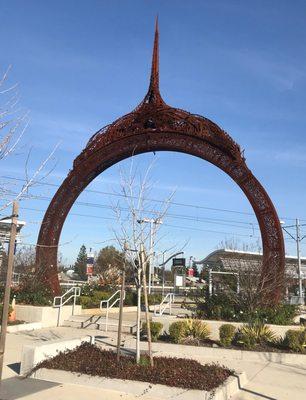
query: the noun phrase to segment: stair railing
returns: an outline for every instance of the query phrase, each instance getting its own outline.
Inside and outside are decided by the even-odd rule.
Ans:
[[[108,324],[109,310],[113,307],[120,301],[121,295],[121,290],[117,290],[109,299],[105,300],[102,300],[100,303],[100,309],[101,311],[104,310],[103,305],[106,304],[106,308],[105,325],[105,330],[107,333],[108,329]],[[125,300],[126,293],[124,290],[123,295],[123,300]],[[119,292],[119,297],[115,297],[118,295]]]
[[[79,297],[81,293],[81,288],[79,287],[72,287],[61,296],[58,296],[54,297],[53,302],[53,306],[54,308],[58,308],[58,311],[57,326],[59,326],[62,307],[66,304],[72,299],[73,299],[72,310],[72,315],[74,315],[75,308],[76,302],[77,297]]]
[[[163,315],[164,311],[168,308],[169,308],[169,313],[171,316],[172,310],[172,305],[174,302],[175,297],[174,293],[168,293],[164,298],[160,304],[156,305],[154,305],[154,314],[155,316],[159,315],[159,316]]]

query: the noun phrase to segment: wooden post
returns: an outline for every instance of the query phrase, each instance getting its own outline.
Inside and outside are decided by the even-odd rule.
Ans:
[[[11,285],[13,270],[15,244],[17,229],[17,225],[18,211],[19,207],[17,202],[15,200],[13,203],[13,211],[11,219],[11,225],[9,246],[8,257],[8,264],[6,282],[3,305],[2,323],[1,325],[0,348],[0,384],[2,380],[2,374],[3,368],[5,347],[7,328],[10,297]]]
[[[143,274],[143,288],[144,296],[145,308],[147,332],[148,349],[150,361],[150,365],[153,367],[154,364],[152,352],[152,343],[151,334],[150,321],[149,312],[148,297],[146,281],[146,265],[147,261],[145,259],[144,248],[142,243],[141,245],[141,250],[140,254],[142,270]]]
[[[118,327],[117,346],[117,360],[119,363],[120,357],[120,351],[121,339],[122,331],[123,311],[124,300],[125,280],[125,259],[124,261],[124,268],[122,272],[122,279],[120,295],[119,316]]]

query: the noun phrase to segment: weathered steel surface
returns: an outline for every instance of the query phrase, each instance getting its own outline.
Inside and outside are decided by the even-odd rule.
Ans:
[[[85,148],[73,163],[73,167],[53,198],[46,212],[39,234],[37,252],[37,270],[42,273],[51,286],[54,293],[59,293],[59,285],[57,275],[57,254],[59,239],[64,222],[70,209],[79,195],[91,181],[109,167],[120,161],[137,154],[154,151],[176,151],[196,156],[212,163],[227,173],[240,187],[247,197],[253,208],[260,227],[262,238],[264,259],[262,273],[264,283],[272,282],[275,290],[269,295],[272,302],[278,302],[281,296],[281,284],[284,274],[285,256],[282,229],[275,209],[267,193],[246,165],[245,159],[238,144],[224,131],[217,125],[208,119],[168,105],[162,99],[159,89],[159,39],[158,26],[156,26],[150,84],[148,91],[143,101],[137,106],[135,110],[103,128],[93,135]]]

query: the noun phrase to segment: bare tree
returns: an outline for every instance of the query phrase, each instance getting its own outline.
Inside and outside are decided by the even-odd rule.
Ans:
[[[222,249],[235,250],[249,252],[256,252],[261,253],[262,251],[262,245],[260,239],[257,239],[255,243],[248,243],[242,242],[238,239],[234,237],[231,237],[233,238],[223,240],[219,242],[218,246],[217,244],[217,249]]]
[[[29,112],[19,107],[18,85],[9,85],[8,80],[9,74],[11,67],[9,67],[0,80],[0,161],[4,161],[8,157],[21,150],[21,142],[29,124]],[[25,178],[24,182],[21,186],[14,184],[2,177],[0,183],[0,200],[2,200],[0,207],[0,212],[11,206],[14,200],[20,199],[28,194],[31,187],[38,183],[52,171],[52,167],[46,174],[44,171],[46,166],[53,158],[58,146],[57,144],[46,158],[40,163],[32,174],[29,173],[29,166],[31,155],[31,148],[27,153],[26,159],[24,165],[25,173],[24,171]]]
[[[126,259],[132,267],[134,275],[134,279],[137,292],[137,322],[136,345],[136,361],[140,362],[140,337],[141,291],[144,291],[145,306],[147,327],[147,334],[150,362],[153,366],[153,361],[151,343],[151,336],[149,311],[146,278],[147,265],[153,260],[149,250],[150,246],[148,242],[152,241],[153,245],[158,243],[161,238],[157,236],[161,225],[156,223],[152,238],[149,224],[140,223],[149,216],[157,221],[161,221],[167,212],[173,193],[164,201],[158,209],[150,199],[150,192],[154,189],[154,184],[150,181],[149,176],[152,169],[152,162],[143,174],[139,173],[134,167],[132,158],[131,165],[128,172],[121,170],[120,176],[121,180],[120,185],[120,190],[121,200],[112,206],[117,220],[117,229],[113,230],[116,239],[121,248],[125,253]]]
[[[264,305],[269,306],[267,300],[274,291],[280,288],[284,290],[284,284],[285,280],[278,270],[278,265],[271,262],[268,269],[265,274],[262,270],[262,258],[253,258],[246,254],[239,254],[237,253],[225,270],[232,273],[233,277],[229,278],[228,274],[219,277],[225,290],[237,304],[239,304],[241,308],[246,308],[251,314],[259,307]],[[289,276],[289,270],[285,273]],[[238,286],[239,291],[236,290]]]

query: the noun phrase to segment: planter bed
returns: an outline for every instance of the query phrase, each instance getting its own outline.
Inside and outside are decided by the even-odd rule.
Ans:
[[[183,358],[157,357],[154,358],[154,367],[150,366],[147,356],[143,356],[141,365],[135,364],[134,357],[128,356],[121,356],[119,365],[116,360],[116,353],[111,350],[102,349],[89,343],[84,343],[72,350],[61,352],[53,358],[44,360],[36,366],[32,372],[42,368],[68,371],[83,374],[102,377],[139,381],[165,385],[173,387],[210,391],[224,383],[234,372],[224,367],[214,364],[209,364],[203,365],[195,360]]]
[[[145,392],[153,399],[160,400],[164,399],[191,400],[200,398],[204,400],[226,400],[239,391],[239,387],[247,382],[245,373],[241,372],[231,375],[230,367],[225,368],[213,366],[215,371],[221,371],[220,375],[214,378],[213,384],[216,388],[210,391],[194,389],[182,389],[181,387],[167,386],[163,384],[151,383],[157,381],[136,381],[131,380],[130,373],[125,375],[129,379],[118,379],[117,364],[113,374],[109,377],[110,373],[106,372],[105,376],[96,376],[95,366],[103,364],[94,356],[90,355],[90,360],[73,351],[85,342],[94,343],[94,337],[87,337],[66,341],[54,341],[37,345],[26,345],[23,349],[21,363],[21,375],[53,382],[74,384],[116,391],[125,396],[128,393],[140,398]],[[176,357],[192,363],[197,359],[196,368],[201,370],[201,364],[207,364],[207,356],[198,357],[199,347],[158,344],[160,348],[155,350],[156,358],[163,360],[167,357],[178,360]],[[55,360],[61,351],[64,368],[60,369],[54,369],[57,365],[49,363],[47,369],[44,363]],[[67,366],[67,353],[74,354],[71,358],[73,365],[83,363],[75,369],[82,372],[71,372]],[[140,367],[135,364],[134,358],[125,358],[125,361],[131,360],[130,367],[135,369]],[[192,350],[186,355],[185,347]],[[104,347],[104,351],[112,349],[108,346]],[[217,388],[216,381],[223,382]],[[207,388],[211,381],[206,379]],[[140,368],[150,368],[146,364]],[[188,370],[186,379],[191,376]],[[195,376],[192,372],[192,380],[195,381]],[[181,376],[179,371],[177,379]],[[92,370],[95,375],[90,375]],[[167,376],[169,370],[165,370]],[[130,351],[135,349],[124,349]],[[89,349],[94,347],[89,345]]]
[[[209,392],[193,389],[183,389],[169,386],[138,381],[99,377],[59,370],[41,368],[34,373],[32,377],[36,379],[43,380],[60,384],[70,384],[91,387],[98,389],[115,391],[120,397],[125,398],[130,395],[136,398],[141,398],[149,396],[150,400],[194,400],[198,399],[205,400],[227,400],[239,391],[239,384],[244,378],[244,374],[239,374],[236,376],[231,376],[219,387]],[[100,398],[104,398],[103,393]]]

